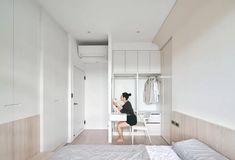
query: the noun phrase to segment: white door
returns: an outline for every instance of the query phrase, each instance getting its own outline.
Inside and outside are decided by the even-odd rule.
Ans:
[[[73,72],[74,72],[73,77],[73,97],[72,101],[73,109],[73,134],[74,138],[80,134],[84,128],[84,119],[85,115],[84,110],[84,89],[85,84],[84,81],[84,75],[85,77],[84,71],[83,71],[75,66],[74,65]]]

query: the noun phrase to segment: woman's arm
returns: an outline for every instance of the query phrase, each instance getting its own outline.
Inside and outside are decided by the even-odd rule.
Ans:
[[[113,105],[120,113],[121,108],[122,109],[117,102],[113,101]]]

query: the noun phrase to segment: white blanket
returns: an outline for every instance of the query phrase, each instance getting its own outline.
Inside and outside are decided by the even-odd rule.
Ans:
[[[149,160],[149,158],[148,154],[144,145],[70,145],[65,147],[64,147],[55,153],[51,159],[52,160]]]
[[[70,145],[64,147],[55,153],[51,159],[52,160],[180,160],[176,154],[172,149],[170,146],[154,146],[134,145]]]
[[[180,160],[180,159],[174,151],[171,146],[146,146],[147,151],[151,160]]]

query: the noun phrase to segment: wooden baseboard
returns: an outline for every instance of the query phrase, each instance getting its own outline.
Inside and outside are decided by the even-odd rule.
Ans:
[[[39,114],[35,116],[18,120],[11,122],[3,124],[0,124],[0,155],[1,159],[8,160],[27,160],[32,157],[39,153],[40,145],[40,120]]]
[[[225,127],[202,120],[185,114],[177,112],[173,112],[172,117],[173,123],[178,123],[176,124],[172,124],[171,132],[171,136],[172,142],[176,142],[193,138],[195,138],[205,143],[214,149],[227,157],[232,160],[235,160],[235,154],[234,150],[235,146],[235,131],[231,129],[225,128]]]

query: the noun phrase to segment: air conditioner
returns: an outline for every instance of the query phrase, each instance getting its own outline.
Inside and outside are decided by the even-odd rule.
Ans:
[[[86,63],[96,63],[98,62],[102,63],[107,62],[107,60],[108,46],[106,45],[79,45],[78,48],[78,54],[81,59]]]

